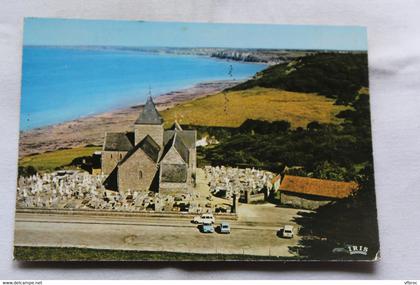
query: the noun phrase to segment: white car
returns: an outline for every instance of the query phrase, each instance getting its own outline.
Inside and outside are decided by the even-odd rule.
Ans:
[[[215,219],[213,215],[208,213],[204,214],[200,215],[202,216],[198,216],[194,217],[193,222],[197,224],[213,224],[215,223]]]
[[[282,237],[287,238],[293,238],[293,226],[289,225],[285,225],[282,230]]]
[[[219,230],[220,228],[220,233],[223,234],[230,234],[230,232],[231,232],[229,223],[225,222],[222,222],[220,225]]]

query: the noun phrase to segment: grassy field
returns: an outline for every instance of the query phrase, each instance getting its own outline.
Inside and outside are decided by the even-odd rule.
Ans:
[[[211,254],[183,253],[169,252],[147,251],[110,250],[102,249],[78,248],[37,247],[32,247],[14,246],[14,259],[22,261],[215,261],[238,260],[246,260],[250,261],[254,260],[258,260],[262,261],[267,260],[276,260],[280,261],[289,260],[296,260],[297,257],[292,258],[267,256],[237,255]]]
[[[85,156],[90,156],[96,151],[101,150],[101,147],[78,147],[80,148],[66,149],[60,150],[33,155],[24,157],[19,160],[19,166],[28,166],[30,165],[36,168],[38,171],[53,170],[57,167],[65,166],[71,163],[74,158]]]
[[[290,122],[293,127],[305,127],[310,121],[317,121],[321,123],[337,123],[341,121],[334,116],[346,107],[334,104],[334,100],[321,96],[308,93],[291,92],[270,88],[255,87],[247,90],[233,91],[212,95],[180,104],[170,109],[160,112],[165,119],[166,127],[170,126],[175,119],[182,124],[186,124],[206,126],[238,127],[247,119],[265,120],[269,121],[286,120]],[[81,147],[77,148],[60,150],[23,157],[19,162],[19,166],[33,166],[39,171],[51,171],[58,167],[63,167],[70,164],[74,158],[92,155],[94,151],[100,150],[100,147]]]
[[[317,121],[321,123],[337,123],[341,121],[334,116],[346,107],[338,105],[334,105],[334,100],[321,96],[308,93],[289,92],[272,88],[267,88],[255,87],[247,90],[233,91],[212,95],[184,103],[162,112],[165,121],[168,125],[176,119],[182,124],[186,124],[208,126],[238,127],[247,119],[265,120],[269,121],[286,120],[290,122],[293,127],[305,127],[310,121]]]

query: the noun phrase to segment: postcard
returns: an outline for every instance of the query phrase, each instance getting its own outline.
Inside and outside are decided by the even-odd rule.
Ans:
[[[358,26],[327,26],[236,24],[26,18],[24,28],[19,149],[15,223],[14,259],[24,261],[111,260],[228,261],[376,261],[379,257],[379,241],[374,181],[366,29]]]

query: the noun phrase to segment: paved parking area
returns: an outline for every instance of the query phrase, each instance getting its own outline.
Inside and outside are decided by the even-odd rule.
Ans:
[[[297,214],[298,210],[281,208],[268,204],[254,205],[240,204],[238,210],[239,220],[230,222],[232,234],[221,234],[217,233],[205,234],[199,231],[197,225],[192,224],[188,218],[136,217],[122,217],[86,215],[72,215],[25,213],[16,213],[15,238],[15,245],[28,246],[78,247],[107,249],[140,250],[203,253],[242,254],[270,256],[291,256],[288,249],[298,243],[299,239],[296,235],[293,239],[285,239],[277,237],[277,229],[286,224],[292,224],[291,219]],[[220,221],[216,219],[216,223],[220,223]]]

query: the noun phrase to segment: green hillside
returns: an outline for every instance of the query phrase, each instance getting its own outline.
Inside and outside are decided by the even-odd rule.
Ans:
[[[355,96],[360,89],[364,87],[368,87],[368,66],[367,53],[319,53],[300,58],[289,63],[274,65],[256,74],[253,79],[231,88],[231,90],[246,90],[257,86],[261,87],[272,88],[297,92],[316,93],[332,98],[336,99],[338,104],[347,104],[353,101]]]
[[[369,95],[367,53],[317,53],[305,56],[288,63],[274,65],[258,73],[251,79],[220,93],[177,105],[173,108],[163,111],[162,115],[168,123],[176,119],[183,124],[204,126],[237,127],[248,119],[261,120],[272,122],[281,120],[290,121],[292,128],[305,127],[309,122],[316,121],[320,123],[341,123],[341,119],[337,118],[337,114],[344,109],[348,109],[357,99],[361,94]]]

